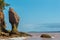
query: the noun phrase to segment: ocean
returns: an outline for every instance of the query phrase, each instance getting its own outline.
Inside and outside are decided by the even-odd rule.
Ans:
[[[22,26],[21,29],[23,32],[27,32],[33,36],[31,37],[29,37],[25,40],[60,40],[60,24],[45,24],[43,25],[37,25],[31,26],[33,25],[27,26]],[[40,34],[48,34],[52,36],[54,38],[43,38],[39,37],[42,35]]]
[[[34,25],[30,25],[26,26],[27,25],[22,26],[19,28],[18,29],[19,31],[28,32],[41,32],[54,31],[60,31],[60,24],[43,24],[39,25],[41,24],[37,25],[38,24]]]

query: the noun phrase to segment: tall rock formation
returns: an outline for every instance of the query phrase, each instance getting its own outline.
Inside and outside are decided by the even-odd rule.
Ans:
[[[4,15],[3,12],[0,12],[0,31],[2,31],[6,32],[4,31],[6,27],[4,19]]]
[[[19,22],[19,17],[13,9],[14,8],[9,8],[9,22],[11,23],[12,27],[12,31],[11,32],[15,33],[19,32],[17,30]]]
[[[6,25],[4,20],[4,16],[3,12],[0,11],[0,36],[4,36],[2,35],[9,36],[4,33],[8,33],[8,31],[6,29]]]

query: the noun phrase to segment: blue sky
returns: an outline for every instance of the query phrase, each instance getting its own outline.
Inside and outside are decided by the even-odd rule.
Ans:
[[[38,25],[41,25],[41,24],[49,24],[49,23],[60,23],[60,0],[5,0],[6,1],[6,3],[9,3],[10,5],[9,7],[6,7],[6,9],[4,10],[4,13],[6,18],[5,19],[6,20],[6,24],[7,24],[7,29],[10,29],[11,30],[11,26],[8,19],[8,9],[9,9],[9,7],[11,7],[14,8],[14,11],[16,11],[19,16],[20,16],[20,22],[19,22],[19,27],[18,28],[19,31],[27,31],[26,29],[29,29],[28,31],[30,31],[30,30],[33,31],[33,30],[31,30],[32,29],[36,28]],[[9,26],[9,27],[8,27]],[[28,27],[29,27],[29,28]],[[30,27],[31,27],[31,28]],[[29,28],[30,28],[30,29]],[[36,30],[37,30],[37,29]],[[54,30],[55,30],[55,29]]]

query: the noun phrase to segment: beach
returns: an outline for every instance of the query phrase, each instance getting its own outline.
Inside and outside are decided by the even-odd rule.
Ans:
[[[60,33],[59,32],[57,33],[53,32],[55,33],[28,33],[32,35],[32,37],[29,37],[25,40],[60,40]],[[39,37],[42,35],[40,34],[48,34],[52,36],[52,38],[43,38]]]
[[[10,38],[0,39],[1,40],[24,40],[28,37],[13,37],[15,38]]]
[[[17,37],[5,39],[0,39],[1,40],[60,40],[60,33],[59,32],[55,33],[56,32],[52,33],[53,32],[49,33],[27,33],[32,35],[32,37]],[[47,34],[51,35],[52,38],[43,38],[39,37],[42,35],[40,34]]]

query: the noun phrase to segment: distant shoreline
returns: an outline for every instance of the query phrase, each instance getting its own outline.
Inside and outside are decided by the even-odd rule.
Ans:
[[[37,32],[31,31],[33,32],[26,32],[29,33],[60,33],[60,31],[45,31]]]

